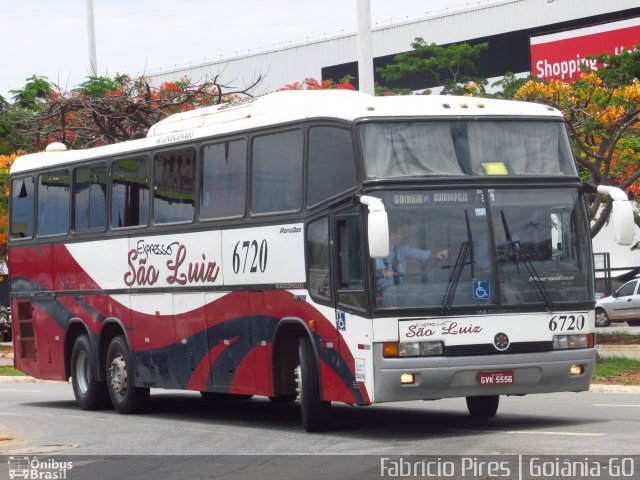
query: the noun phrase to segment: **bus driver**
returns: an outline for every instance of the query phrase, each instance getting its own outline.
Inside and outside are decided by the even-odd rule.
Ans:
[[[418,260],[424,263],[432,256],[431,250],[425,250],[414,247],[408,244],[405,239],[403,226],[399,224],[390,225],[390,249],[389,256],[385,259],[376,259],[376,266],[377,287],[378,291],[384,290],[394,285],[398,285],[402,284],[403,276],[406,272],[407,266],[407,259],[413,259]],[[432,257],[438,260],[445,260],[448,256],[448,250],[442,249],[435,253]]]

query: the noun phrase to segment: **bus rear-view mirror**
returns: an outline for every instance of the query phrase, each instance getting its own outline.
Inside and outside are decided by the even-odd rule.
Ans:
[[[368,237],[369,253],[372,258],[386,258],[389,254],[389,234],[388,217],[383,203],[379,198],[368,196],[360,196],[360,203],[368,206]]]
[[[616,187],[600,185],[597,188],[598,193],[609,195],[613,200],[611,215],[611,221],[613,226],[615,242],[621,245],[631,245],[633,241],[635,227],[633,211],[631,203],[628,199],[624,191]]]

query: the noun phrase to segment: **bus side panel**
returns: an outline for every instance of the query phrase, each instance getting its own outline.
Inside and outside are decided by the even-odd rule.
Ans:
[[[208,345],[206,331],[205,293],[173,293],[173,302],[177,355],[175,361],[180,371],[178,376],[179,388],[189,388],[202,391],[206,389],[206,378],[199,381],[193,379],[197,366],[202,362],[202,358],[208,359]]]
[[[39,371],[38,378],[52,380],[61,380],[66,381],[64,363],[64,331],[69,319],[69,312],[54,298],[49,297],[35,300],[34,317],[34,326],[36,333],[37,359],[39,367]]]
[[[64,363],[59,361],[65,323],[60,311],[55,308],[55,300],[46,294],[52,291],[52,247],[47,245],[32,247],[16,247],[11,249],[9,257],[9,270],[11,278],[12,302],[14,333],[15,366],[20,370],[37,378],[56,379],[64,379]],[[16,299],[16,294],[21,296]]]
[[[101,288],[81,266],[73,257],[65,245],[54,245],[52,248],[53,270],[53,290],[58,291],[72,290],[75,291],[84,291],[99,290]],[[95,255],[101,256],[108,255],[108,252],[99,251],[95,251]]]
[[[177,350],[175,343],[175,330],[173,310],[173,299],[171,294],[164,294],[137,294],[129,296],[131,311],[130,345],[134,356],[136,384],[149,387],[177,388],[182,382],[178,379],[178,366],[176,362]]]
[[[12,247],[10,251],[9,260],[9,269],[11,280],[11,290],[13,294],[17,293],[52,292],[52,245],[43,245],[31,247]]]

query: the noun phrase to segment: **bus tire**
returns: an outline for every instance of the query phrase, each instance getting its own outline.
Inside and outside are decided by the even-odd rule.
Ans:
[[[274,396],[270,396],[268,397],[271,402],[276,403],[289,403],[295,401],[297,397],[297,395],[293,394],[282,394],[284,395]]]
[[[82,333],[75,341],[72,350],[70,363],[71,369],[72,385],[76,402],[83,410],[92,410],[105,408],[110,405],[106,382],[101,382],[97,380],[96,370],[97,365],[95,352],[87,335]]]
[[[319,378],[319,371],[317,363],[310,339],[307,337],[302,337],[299,341],[298,349],[299,359],[299,364],[295,371],[298,395],[301,408],[301,414],[302,424],[307,432],[320,431],[328,427],[331,403],[322,400]]]
[[[200,393],[203,399],[209,402],[228,401],[245,400],[249,399],[253,397],[253,395],[247,394],[235,394],[215,392],[201,391]]]
[[[124,336],[120,335],[113,338],[110,343],[107,353],[106,362],[106,376],[109,395],[114,408],[120,413],[127,414],[139,412],[148,404],[150,388],[137,387],[133,386],[133,381],[132,370],[133,363],[128,345]]]
[[[470,414],[474,418],[491,418],[496,415],[499,403],[500,395],[495,395],[491,396],[474,396],[466,397],[467,408]]]

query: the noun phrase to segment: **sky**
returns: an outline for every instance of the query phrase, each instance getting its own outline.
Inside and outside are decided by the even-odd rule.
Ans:
[[[341,33],[356,32],[356,0],[324,0],[320,1],[296,0],[235,0],[228,2],[213,0],[93,0],[95,24],[98,75],[111,75],[126,73],[134,76],[241,54],[269,49],[291,43],[297,43]],[[0,0],[0,30],[2,37],[0,52],[0,95],[10,101],[14,95],[9,90],[22,88],[33,74],[46,77],[64,90],[71,90],[89,76],[89,53],[87,27],[87,0]],[[499,0],[370,0],[372,23],[373,27],[494,2]]]

